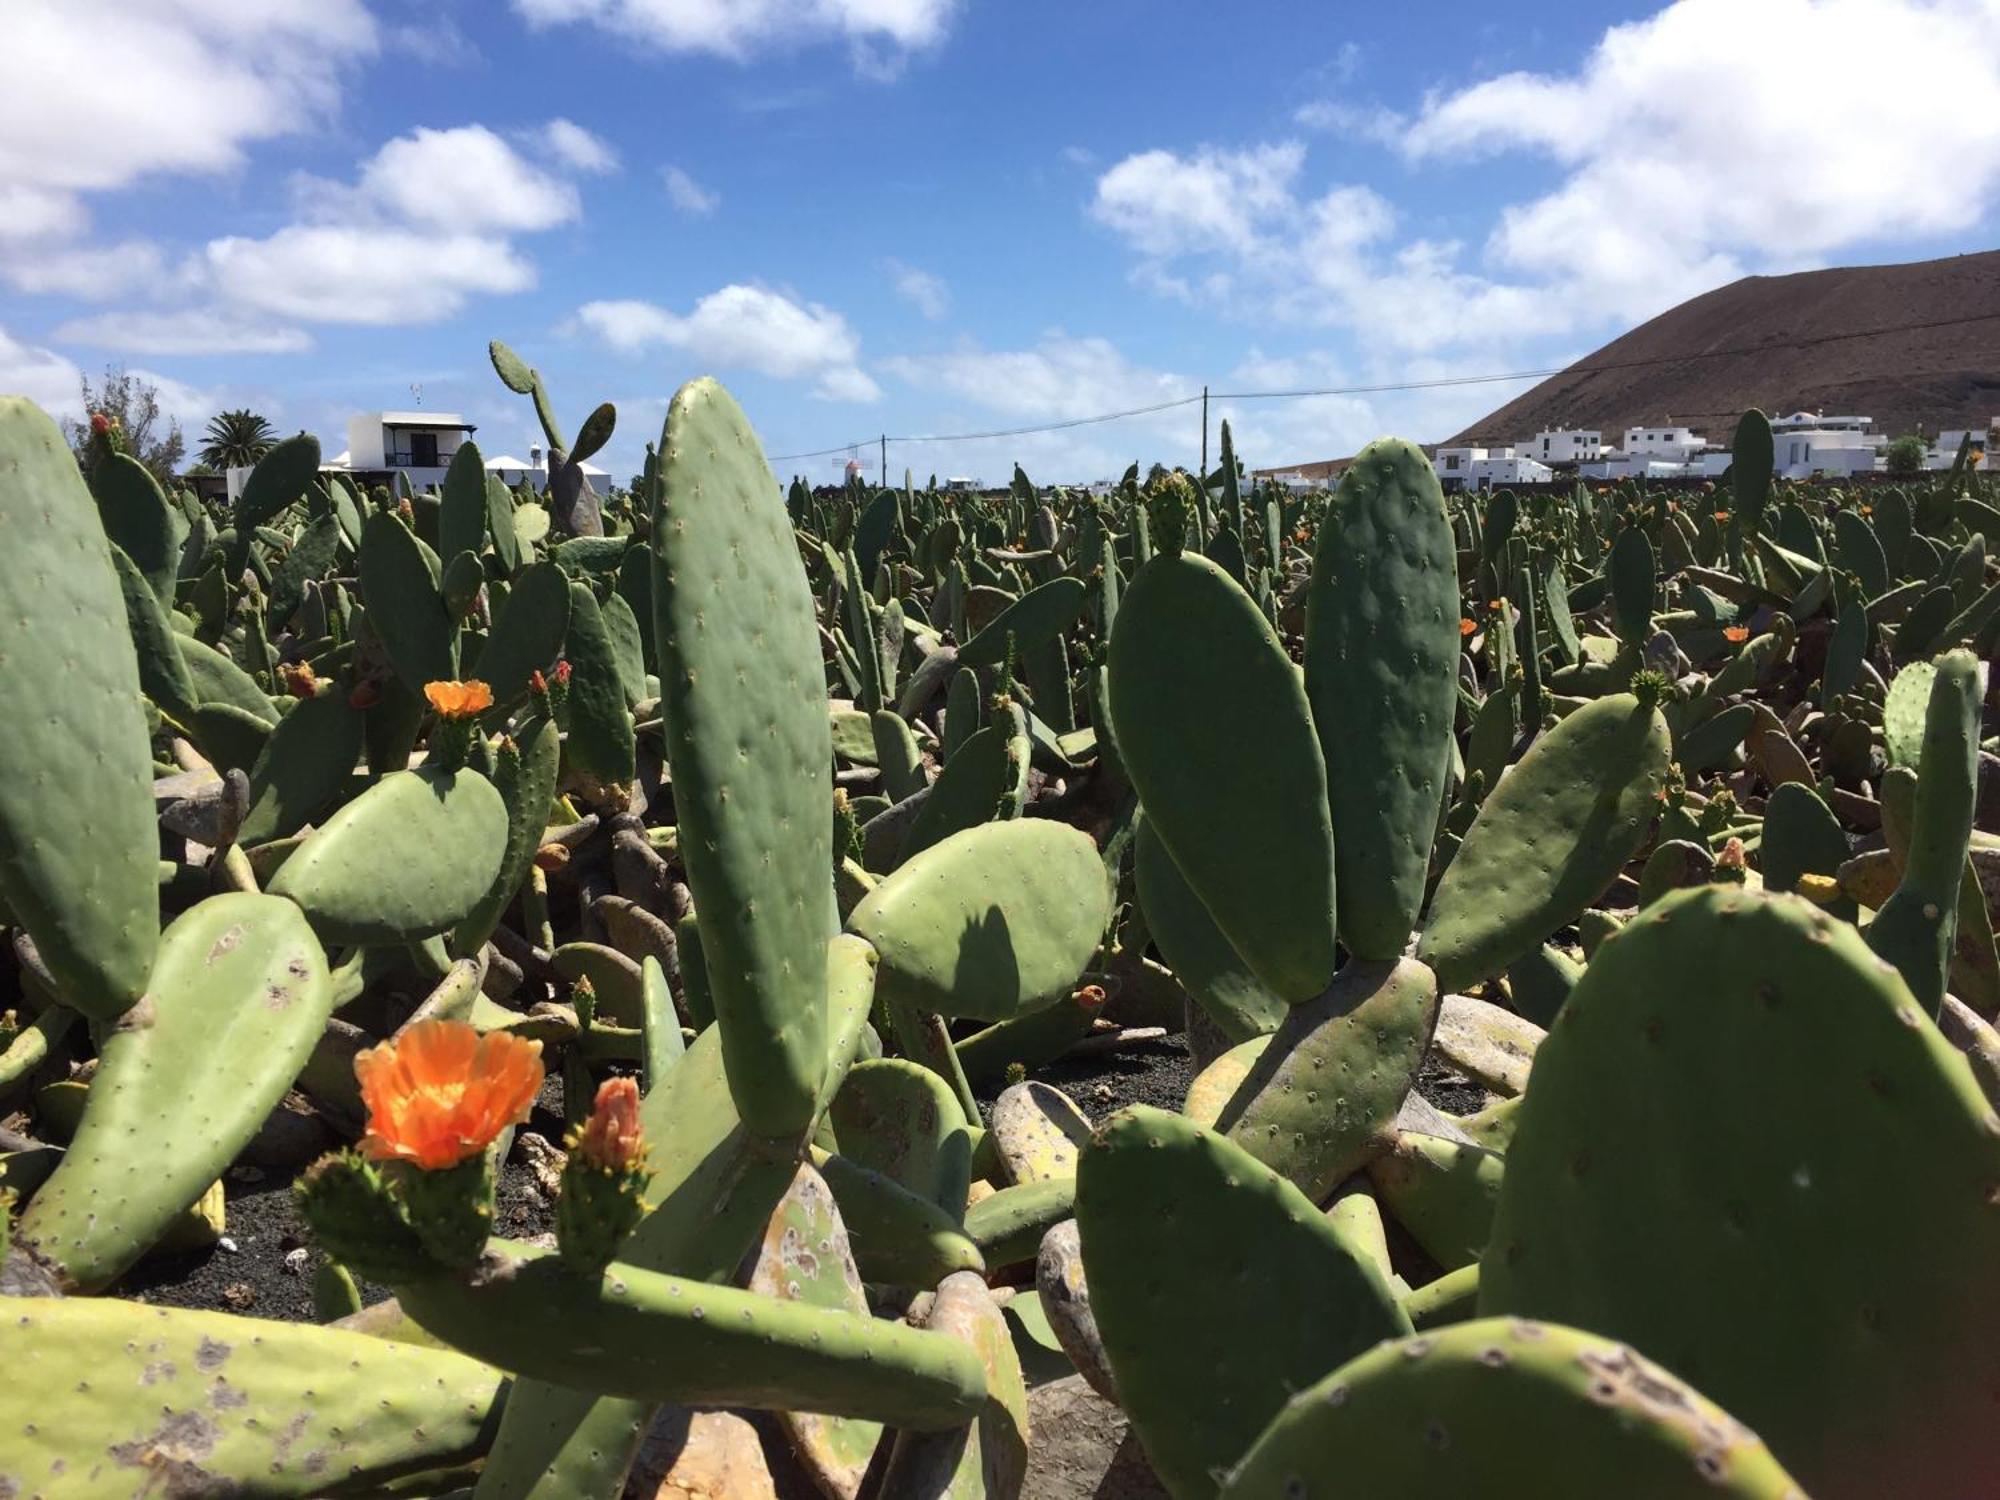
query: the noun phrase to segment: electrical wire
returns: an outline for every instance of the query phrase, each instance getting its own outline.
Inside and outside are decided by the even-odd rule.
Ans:
[[[828,456],[886,444],[926,443],[943,444],[1039,435],[1178,409],[1201,401],[1244,401],[1370,395],[1593,374],[1708,359],[1808,348],[1843,341],[1926,331],[2000,319],[2000,310],[1913,323],[1625,360],[1547,368],[1351,386],[1262,391],[1198,392],[1151,405],[1027,426],[962,433],[899,436],[882,434],[813,451],[771,456],[770,464]]]

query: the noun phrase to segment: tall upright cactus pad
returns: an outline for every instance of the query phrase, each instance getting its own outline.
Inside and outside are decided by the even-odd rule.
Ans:
[[[978,1357],[954,1340],[883,1319],[766,1298],[752,1292],[664,1275],[615,1262],[598,1278],[580,1276],[554,1256],[495,1240],[480,1271],[466,1280],[428,1279],[398,1288],[402,1307],[422,1326],[457,1348],[530,1376],[630,1399],[815,1411],[831,1416],[853,1416],[922,1431],[959,1426],[978,1414],[986,1398],[986,1379]]]
[[[560,770],[561,747],[559,730],[553,720],[536,717],[521,726],[515,743],[501,747],[493,781],[505,807],[508,821],[505,850],[491,886],[453,933],[453,947],[460,955],[473,955],[490,937],[527,876],[547,826]]]
[[[99,1500],[106,1496],[235,1495],[304,1500],[340,1487],[372,1488],[412,1472],[446,1469],[476,1459],[486,1446],[501,1379],[497,1371],[460,1354],[340,1329],[94,1299],[9,1299],[0,1341],[9,1375],[0,1393],[0,1491],[59,1500]]]
[[[2000,1397],[2000,1288],[1990,1273],[2000,1246],[1993,1185],[2000,1180],[2000,1125],[1964,1062],[1852,928],[1798,898],[1714,887],[1670,894],[1601,946],[1536,1058],[1532,1087],[1521,1103],[1481,1277],[1480,1312],[1552,1319],[1632,1342],[1748,1421],[1818,1500],[1985,1493],[1991,1481],[1990,1415]]]
[[[1455,544],[1436,474],[1420,449],[1400,439],[1382,439],[1365,447],[1342,478],[1322,524],[1306,608],[1305,677],[1325,766],[1335,843],[1339,934],[1346,949],[1363,959],[1390,960],[1402,953],[1423,902],[1430,850],[1451,757],[1460,617]]]
[[[1983,705],[1978,662],[1970,651],[1960,649],[1938,660],[1927,707],[1918,781],[1903,880],[1866,931],[1869,947],[1896,966],[1920,1002],[1934,1016],[1942,1005],[1957,926],[1958,896],[1978,798],[1978,764]]]
[[[324,1029],[334,999],[325,956],[296,906],[275,896],[233,893],[209,897],[178,918],[163,935],[145,998],[105,1034],[81,1124],[58,1169],[34,1196],[20,1224],[14,1249],[44,1263],[66,1289],[100,1289],[141,1256],[175,1218],[219,1178],[292,1084]]]
[[[1733,438],[1730,478],[1732,494],[1746,533],[1753,536],[1761,529],[1762,517],[1771,492],[1775,465],[1775,443],[1769,419],[1760,409],[1750,408],[1740,416]]]
[[[1311,1199],[1321,1200],[1364,1163],[1408,1096],[1438,1015],[1438,985],[1432,971],[1413,959],[1386,961],[1351,960],[1322,995],[1291,1010],[1218,1120],[1217,1128],[1243,1149],[1286,1176]]]
[[[1245,1451],[1292,1393],[1379,1341],[1412,1331],[1381,1271],[1294,1186],[1228,1141],[1182,1117],[1134,1105],[1103,1121],[1079,1163],[1076,1209],[1091,1304],[1122,1402],[1158,1473],[1177,1500],[1217,1495],[1219,1475]]]
[[[1417,956],[1435,970],[1442,989],[1455,992],[1499,972],[1536,948],[1598,897],[1641,846],[1655,816],[1669,763],[1669,732],[1657,708],[1621,692],[1596,700],[1568,716],[1537,740],[1488,796],[1436,890]]]
[[[457,678],[458,634],[440,590],[439,560],[403,521],[392,513],[377,511],[365,521],[359,553],[361,589],[369,620],[397,673],[411,690],[420,694],[429,682]]]
[[[1138,896],[1152,940],[1188,994],[1233,1044],[1267,1034],[1278,1026],[1289,1007],[1262,984],[1223,934],[1191,888],[1148,822],[1142,821],[1134,842],[1134,874]]]
[[[25,398],[0,397],[0,691],[8,707],[0,725],[0,900],[31,936],[67,1003],[95,1019],[109,1020],[131,1006],[143,992],[158,936],[157,850],[149,734],[120,588],[96,507],[57,425]]]
[[[1071,990],[1097,947],[1109,917],[1111,896],[1102,861],[1089,835],[1047,818],[984,824],[952,835],[907,861],[855,907],[847,926],[881,953],[876,989],[886,999],[941,1015],[999,1021],[1051,1004]],[[707,908],[702,908],[704,940],[708,941]]]
[[[499,791],[477,771],[430,765],[389,774],[328,818],[286,859],[267,889],[298,904],[327,943],[382,944],[415,942],[456,926],[478,908],[499,875],[508,844],[509,814]]]
[[[653,519],[654,605],[666,737],[681,834],[680,849],[702,924],[703,949],[732,1091],[745,1124],[762,1135],[785,1136],[809,1124],[826,1062],[825,980],[831,876],[831,745],[814,602],[778,488],[745,416],[720,384],[705,378],[683,386],[670,403],[660,447],[658,501]]]
[[[1334,840],[1325,767],[1304,687],[1267,618],[1252,599],[1215,564],[1191,553],[1163,552],[1139,570],[1124,596],[1109,647],[1110,708],[1120,753],[1154,830],[1221,930],[1261,981],[1287,1003],[1298,1004],[1323,990],[1336,968]]]
[[[1621,1344],[1561,1326],[1498,1317],[1443,1328],[1369,1350],[1295,1396],[1230,1474],[1225,1500],[1269,1500],[1285,1496],[1349,1495],[1448,1500],[1472,1494],[1577,1500],[1805,1500],[1755,1433],[1667,1371]]]

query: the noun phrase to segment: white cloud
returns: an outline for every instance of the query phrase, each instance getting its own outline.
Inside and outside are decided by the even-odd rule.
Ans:
[[[531,135],[545,152],[570,170],[594,174],[614,172],[619,164],[618,155],[607,141],[565,117],[551,120]]]
[[[1159,149],[1128,156],[1099,177],[1091,213],[1151,256],[1169,256],[1195,251],[1248,251],[1259,240],[1261,222],[1290,211],[1293,205],[1292,187],[1304,160],[1304,148],[1292,141],[1233,152],[1205,147],[1187,158]]]
[[[1571,282],[1630,314],[1651,311],[1746,269],[1784,269],[1874,239],[1909,239],[1964,230],[1978,223],[2000,192],[2000,54],[1966,42],[2000,24],[2000,2],[1988,0],[1678,0],[1648,19],[1613,27],[1572,74],[1513,73],[1428,100],[1403,142],[1413,160],[1466,160],[1509,151],[1548,156],[1569,172],[1556,189],[1505,209],[1488,248],[1496,260],[1523,273]],[[1891,86],[1884,81],[1935,78],[1947,58],[1950,82],[1937,87]]]
[[[17,290],[35,294],[59,294],[90,300],[102,300],[141,293],[149,294],[167,273],[159,247],[143,241],[129,241],[107,246],[75,244],[56,239],[14,247],[0,265],[0,275]]]
[[[74,363],[50,349],[21,343],[0,327],[0,394],[25,396],[54,416],[81,416],[80,371]]]
[[[1015,418],[1060,420],[1170,401],[1199,390],[1201,381],[1133,364],[1114,344],[1102,337],[1073,337],[1058,329],[1047,332],[1031,349],[992,351],[971,347],[944,354],[894,357],[880,362],[884,370],[916,388],[946,391],[971,400],[982,410]]]
[[[206,307],[167,311],[134,311],[108,312],[66,322],[53,334],[60,342],[112,349],[124,354],[284,354],[304,352],[312,348],[312,338],[301,329],[244,318],[224,309]]]
[[[676,165],[668,164],[661,169],[661,177],[670,201],[684,214],[700,217],[712,214],[720,204],[720,195],[705,188],[683,169]]]
[[[934,273],[891,259],[886,264],[897,294],[917,309],[927,320],[936,321],[946,317],[950,307],[950,291],[944,279]]]
[[[360,0],[272,0],[249,7],[218,0],[9,0],[6,17],[8,82],[0,92],[0,192],[68,193],[118,188],[156,172],[207,173],[237,168],[248,144],[310,127],[334,108],[342,65],[372,54],[378,44],[374,22]]]
[[[515,9],[533,25],[588,23],[670,53],[705,52],[743,62],[762,52],[784,50],[823,40],[847,41],[858,71],[873,76],[891,75],[906,54],[938,45],[944,38],[958,0],[514,0]]]
[[[422,128],[387,142],[363,167],[358,186],[360,194],[403,220],[462,232],[479,230],[528,231],[546,229],[576,216],[579,206],[575,189],[535,168],[493,132],[479,125],[441,130]]]
[[[673,348],[721,368],[741,368],[782,379],[813,379],[815,393],[833,401],[871,402],[879,397],[879,387],[858,367],[859,340],[839,313],[816,303],[803,303],[766,288],[734,283],[704,297],[685,316],[642,300],[603,300],[586,303],[576,313],[576,323],[618,352],[632,356],[656,348]]]
[[[292,225],[263,240],[230,236],[209,242],[205,251],[205,265],[218,292],[252,309],[305,321],[388,325],[433,322],[456,314],[472,294],[513,294],[535,285],[535,268],[505,239],[473,235],[429,233],[381,225]]]

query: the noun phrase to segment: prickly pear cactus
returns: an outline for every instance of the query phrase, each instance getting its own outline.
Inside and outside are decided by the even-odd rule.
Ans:
[[[738,1110],[754,1132],[781,1137],[809,1123],[825,1066],[825,956],[831,910],[830,738],[813,601],[779,491],[746,418],[722,386],[704,378],[684,386],[671,401],[662,437],[653,528],[655,622],[667,743],[688,877],[701,918],[704,957]]]
[[[1894,970],[1873,955],[1853,928],[1798,898],[1709,886],[1667,896],[1601,946],[1537,1055],[1531,1088],[1521,1104],[1482,1272],[1479,1311],[1556,1320],[1632,1342],[1749,1422],[1815,1497],[1980,1493],[1991,1465],[1981,1419],[2000,1395],[2000,1296],[1987,1273],[2000,1246],[1992,1189],[2000,1177],[2000,1125],[1962,1058],[1937,1032]]]
[[[1462,1495],[1533,1496],[1538,1500],[1599,1500],[1611,1494],[1641,1500],[1802,1500],[1805,1496],[1749,1428],[1668,1372],[1615,1341],[1551,1324],[1494,1317],[1424,1333],[1365,1352],[1295,1396],[1232,1471],[1222,1493],[1229,1500],[1352,1494],[1415,1500],[1455,1500]]]
[[[29,933],[67,1003],[95,1019],[110,1020],[136,1002],[144,988],[158,935],[157,850],[146,717],[119,584],[96,508],[56,423],[23,398],[0,397],[0,633],[0,694],[10,706],[0,736],[0,900]]]

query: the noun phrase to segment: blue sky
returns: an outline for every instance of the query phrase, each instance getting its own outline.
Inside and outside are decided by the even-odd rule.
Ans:
[[[776,456],[872,437],[1030,426],[1216,391],[1346,387],[1556,366],[1689,295],[1740,275],[1990,248],[2000,169],[2000,0],[1676,0],[1670,4],[1203,5],[1175,0],[7,0],[11,85],[0,97],[0,386],[73,410],[76,375],[119,362],[148,373],[190,429],[221,405],[249,404],[340,449],[349,412],[412,404],[464,412],[487,452],[525,452],[535,425],[485,365],[485,340],[503,337],[544,372],[569,423],[608,398],[622,416],[605,464],[628,475],[681,380],[712,372],[736,391]],[[1442,438],[1525,386],[1489,385],[1278,402],[1216,402],[1256,465],[1332,457],[1382,432]],[[892,443],[889,467],[1002,480],[1017,457],[1040,479],[1093,479],[1136,459],[1193,462],[1201,435],[1194,410],[970,444]],[[778,465],[827,480],[845,454]]]

